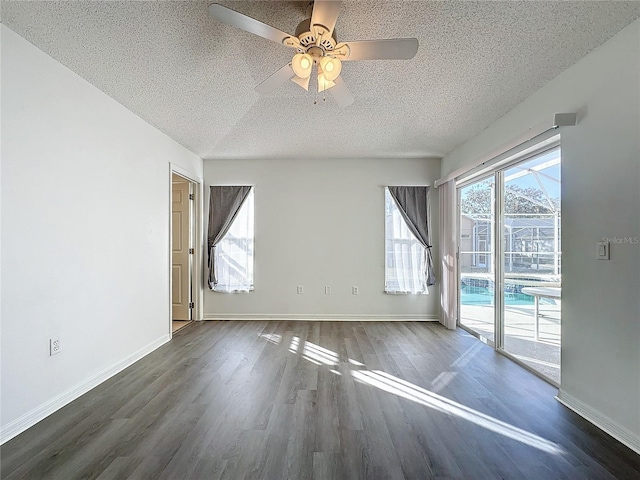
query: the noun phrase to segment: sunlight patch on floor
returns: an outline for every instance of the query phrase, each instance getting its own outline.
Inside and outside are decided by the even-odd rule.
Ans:
[[[431,387],[432,391],[436,392],[440,391],[446,387],[451,381],[455,379],[457,373],[448,371],[447,372],[443,372],[438,375],[431,383]]]
[[[289,350],[290,353],[297,353],[299,347],[300,339],[297,337],[293,337],[293,338],[290,345]]]
[[[277,345],[281,342],[282,336],[277,334],[260,334],[260,336],[268,341]]]
[[[330,366],[337,365],[338,361],[338,355],[334,352],[325,348],[319,346],[311,342],[305,341],[303,349],[303,358]]]
[[[493,432],[551,454],[560,455],[566,453],[558,445],[543,438],[449,399],[434,392],[379,370],[356,369],[351,371],[351,375],[356,382],[368,385],[428,407],[442,413],[460,418]],[[296,354],[301,353],[302,358],[318,366],[336,366],[339,362],[339,355],[335,352],[308,341],[302,342],[299,337],[293,337],[289,346],[289,352]],[[433,390],[438,391],[442,389],[455,379],[457,372],[449,371],[444,371],[430,383]],[[471,347],[451,365],[457,367],[463,367],[478,353],[482,345],[478,344]],[[279,344],[283,338],[279,335],[271,334],[264,334],[260,336],[273,344]],[[348,357],[347,363],[356,368],[367,367],[362,363]],[[338,370],[331,368],[330,373],[343,376]]]
[[[491,431],[549,453],[558,455],[564,453],[562,449],[550,441],[470,408],[396,377],[378,370],[369,371],[365,370],[352,371],[353,378],[362,383],[367,384],[388,392],[426,406],[448,415],[452,415],[468,421]]]
[[[480,343],[474,342],[474,344],[468,349],[457,359],[450,365],[453,367],[461,368],[466,366],[472,359],[484,346]]]

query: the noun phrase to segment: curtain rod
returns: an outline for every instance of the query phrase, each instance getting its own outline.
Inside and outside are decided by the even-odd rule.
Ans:
[[[577,113],[558,113],[554,115],[552,126],[547,121],[529,129],[528,131],[497,148],[483,155],[470,164],[455,170],[434,182],[435,188],[472,170],[482,166],[501,155],[508,153],[509,151],[519,147],[532,140],[553,130],[555,130],[562,126],[573,126],[577,124]]]

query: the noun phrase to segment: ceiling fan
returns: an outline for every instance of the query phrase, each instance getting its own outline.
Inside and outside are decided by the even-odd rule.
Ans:
[[[296,26],[295,35],[290,35],[257,20],[218,4],[209,5],[209,12],[211,16],[222,22],[291,48],[296,50],[291,62],[280,69],[254,88],[260,94],[269,93],[289,79],[307,90],[315,67],[317,74],[317,92],[328,90],[338,105],[343,108],[353,103],[354,98],[340,75],[343,61],[390,59],[412,59],[418,51],[418,40],[414,38],[406,38],[345,42],[338,43],[334,29],[342,2],[334,0],[316,0],[310,7],[309,17]]]

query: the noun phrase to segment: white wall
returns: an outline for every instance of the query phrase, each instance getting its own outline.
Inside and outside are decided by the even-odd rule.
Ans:
[[[562,341],[562,384],[560,399],[640,452],[640,245],[637,240],[640,236],[640,21],[635,21],[612,39],[567,70],[475,138],[463,145],[443,159],[443,175],[454,170],[544,121],[550,122],[554,113],[579,112],[579,125],[562,129],[562,240],[563,260]],[[611,261],[596,261],[596,242],[604,237],[631,238],[633,242],[611,245]]]
[[[247,294],[228,294],[205,291],[205,318],[334,318],[339,319],[370,318],[435,318],[438,313],[438,288],[432,287],[431,295],[384,295],[384,185],[428,185],[438,178],[440,171],[439,160],[262,160],[204,161],[206,215],[208,215],[209,185],[255,184],[255,291]],[[436,193],[432,198],[433,241],[437,243],[438,205]],[[304,295],[296,294],[296,285],[304,285]],[[351,286],[359,286],[359,296],[351,295]],[[332,295],[324,295],[325,284],[332,287]]]
[[[169,215],[170,161],[197,177],[202,177],[202,160],[151,126],[3,25],[2,30],[2,91],[1,258],[2,262],[1,311],[2,346],[1,388],[2,436],[5,440],[129,362],[169,339]],[[59,334],[63,350],[57,356],[49,356],[49,337]]]

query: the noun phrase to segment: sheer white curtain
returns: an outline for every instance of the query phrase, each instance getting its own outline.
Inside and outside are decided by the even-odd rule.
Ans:
[[[385,292],[401,294],[428,294],[424,263],[425,259],[424,248],[410,230],[396,204],[389,192],[388,188],[385,188],[385,232],[386,244],[385,267]]]
[[[440,219],[439,244],[442,277],[440,289],[441,295],[441,316],[440,323],[451,330],[456,328],[458,286],[457,285],[457,270],[456,253],[457,249],[456,226],[457,217],[456,212],[456,189],[454,179],[438,186],[439,196]]]
[[[216,292],[247,292],[253,290],[254,250],[254,194],[252,188],[236,216],[230,228],[215,249],[216,258],[214,263],[215,277],[218,283],[213,288]]]

